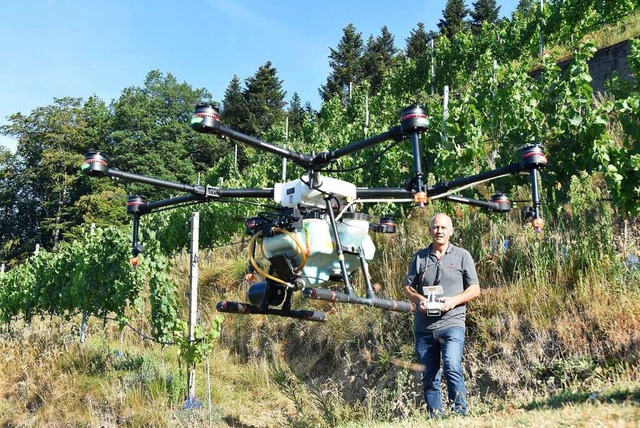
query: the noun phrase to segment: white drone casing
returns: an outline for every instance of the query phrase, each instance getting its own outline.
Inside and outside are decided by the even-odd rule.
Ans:
[[[283,183],[276,183],[274,186],[274,201],[282,206],[291,208],[299,205],[318,208],[326,208],[325,196],[329,194],[338,199],[342,206],[346,201],[355,199],[357,194],[355,185],[346,181],[330,177],[322,177],[320,183],[310,188],[307,183],[299,179]]]

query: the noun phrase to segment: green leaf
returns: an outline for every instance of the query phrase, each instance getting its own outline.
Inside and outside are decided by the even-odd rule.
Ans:
[[[583,118],[580,116],[575,116],[571,118],[569,118],[569,122],[572,123],[570,124],[576,127],[580,125],[583,121]]]

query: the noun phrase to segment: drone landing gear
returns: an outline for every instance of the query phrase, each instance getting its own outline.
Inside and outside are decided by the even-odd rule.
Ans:
[[[369,274],[368,267],[362,247],[358,248],[343,248],[338,230],[336,221],[328,198],[327,200],[327,210],[330,220],[330,224],[333,230],[344,287],[344,292],[336,292],[331,290],[319,288],[304,288],[303,293],[304,297],[333,302],[335,301],[340,302],[365,305],[400,312],[413,312],[414,308],[410,302],[384,299],[377,297],[372,286]],[[346,251],[352,254],[357,254],[366,287],[366,293],[367,297],[360,297],[355,294],[351,286],[347,269],[345,263],[344,252]]]
[[[304,297],[333,302],[338,302],[358,304],[400,312],[413,312],[413,306],[411,303],[404,301],[399,301],[387,299],[383,299],[376,296],[366,297],[361,297],[351,294],[340,292],[336,292],[331,290],[319,288],[307,288],[303,290]]]
[[[217,303],[217,310],[221,312],[252,315],[253,314],[274,315],[310,321],[315,321],[322,322],[327,320],[327,316],[324,312],[309,310],[291,310],[292,289],[286,287],[271,280],[253,283],[250,287],[247,294],[250,303],[244,303],[229,301],[222,301]]]
[[[217,310],[220,312],[240,314],[253,314],[274,315],[310,321],[314,321],[323,322],[327,320],[327,315],[323,312],[319,311],[282,309],[266,308],[262,308],[249,304],[230,301],[222,301],[217,303]]]

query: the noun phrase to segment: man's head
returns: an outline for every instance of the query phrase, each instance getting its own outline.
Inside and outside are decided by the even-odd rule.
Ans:
[[[429,233],[433,240],[434,244],[439,245],[445,245],[449,243],[449,240],[453,232],[453,227],[451,218],[447,215],[442,213],[439,213],[432,217],[430,222]]]

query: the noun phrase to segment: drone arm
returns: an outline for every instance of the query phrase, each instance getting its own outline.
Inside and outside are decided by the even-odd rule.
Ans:
[[[222,198],[261,198],[272,199],[274,196],[274,188],[258,188],[236,189],[230,189],[216,188],[216,195]]]
[[[204,195],[206,189],[202,186],[191,185],[168,181],[122,171],[110,167],[106,175],[113,178],[123,179],[129,181],[133,181],[154,186],[167,188],[195,194]]]
[[[136,212],[133,216],[132,240],[132,253],[133,257],[137,257],[141,253],[144,251],[144,247],[139,241],[139,224],[140,214]]]
[[[411,190],[414,196],[414,200],[419,203],[422,208],[427,201],[426,187],[424,181],[424,174],[421,165],[421,156],[418,132],[410,132],[410,137],[412,144],[414,167],[413,165],[414,177],[411,183]]]
[[[219,198],[273,198],[274,192],[273,188],[258,188],[236,189],[226,189],[215,187],[205,186],[206,192],[205,196],[218,199]],[[206,199],[199,193],[193,193],[171,198],[147,203],[147,208],[146,212],[156,209],[188,202],[196,200],[201,200]]]
[[[431,196],[436,196],[444,193],[450,190],[458,188],[463,186],[477,184],[481,182],[491,180],[506,175],[515,174],[523,170],[519,163],[513,163],[508,166],[466,177],[456,179],[449,181],[445,181],[437,183],[428,189],[428,194]]]
[[[234,130],[220,124],[220,115],[217,107],[208,103],[197,104],[191,123],[191,128],[198,132],[217,135],[226,137],[249,146],[269,152],[290,160],[304,167],[309,167],[311,164],[311,157],[307,155],[287,150],[256,138]]]
[[[144,213],[147,213],[157,209],[163,208],[171,206],[189,202],[200,199],[198,195],[191,194],[187,194],[181,196],[157,201],[149,202],[144,205]]]
[[[532,195],[533,210],[533,214],[532,223],[536,232],[540,232],[542,228],[543,224],[541,213],[541,207],[538,184],[538,173],[537,169],[532,169],[530,172],[530,179]]]
[[[412,141],[414,160],[414,172],[421,174],[419,142],[418,139],[420,133],[426,131],[429,121],[426,112],[423,108],[416,106],[411,106],[404,109],[401,114],[400,125],[394,127],[383,133],[376,135],[364,140],[350,144],[340,149],[321,153],[315,156],[312,161],[312,166],[318,168],[334,160],[372,146],[392,139],[398,140],[409,136]]]
[[[143,209],[143,213],[147,212],[152,209],[168,206],[199,199],[216,198],[272,198],[274,194],[273,188],[258,189],[260,188],[236,189],[222,189],[217,187],[197,185],[191,185],[154,178],[119,170],[108,166],[107,159],[103,154],[98,151],[93,150],[86,152],[84,162],[81,167],[83,174],[94,177],[108,177],[146,184],[154,186],[177,190],[183,192],[187,192],[189,195],[182,196],[161,201],[149,203]]]
[[[497,212],[506,212],[510,211],[510,203],[508,199],[504,199],[496,201],[493,197],[491,201],[489,201],[472,199],[455,195],[448,195],[441,198],[441,199],[473,206],[475,206]]]
[[[389,131],[376,135],[364,140],[350,144],[340,149],[320,153],[313,158],[311,162],[315,168],[319,168],[331,162],[332,161],[353,153],[392,139],[397,139],[402,137],[403,133],[400,126],[392,127]]]
[[[82,172],[86,175],[93,177],[108,177],[147,184],[154,186],[172,189],[197,195],[208,196],[213,188],[206,187],[198,185],[191,185],[164,180],[137,174],[122,171],[108,166],[107,157],[100,152],[95,150],[90,150],[85,154],[85,158],[81,168]]]
[[[379,198],[392,199],[407,199],[412,197],[411,191],[403,188],[357,188],[356,192],[358,198],[367,199]]]
[[[227,137],[231,139],[255,148],[263,150],[277,155],[284,158],[291,160],[295,163],[304,167],[308,167],[313,161],[309,155],[291,151],[277,146],[234,130],[220,124],[216,134]]]
[[[534,144],[523,148],[522,158],[519,162],[513,163],[504,167],[470,176],[461,178],[446,182],[441,182],[434,185],[429,190],[429,195],[439,195],[453,189],[468,185],[477,184],[481,182],[491,180],[506,175],[529,171],[531,177],[532,193],[534,197],[534,204],[538,198],[537,170],[547,165],[547,160],[540,145]],[[538,209],[540,204],[538,200]]]
[[[531,211],[532,223],[535,231],[538,232],[542,231],[543,222],[541,214],[541,206],[539,192],[538,181],[539,169],[543,168],[547,163],[547,158],[539,144],[533,144],[522,148],[522,156],[520,162],[511,164],[505,167],[468,177],[445,182],[438,183],[429,189],[429,193],[434,196],[443,195],[441,198],[479,206],[480,201],[467,200],[459,197],[446,194],[449,190],[490,180],[505,175],[528,171],[530,178],[531,190],[533,206]],[[508,211],[510,208],[508,200],[505,195],[496,194],[492,197],[492,201],[498,204],[498,211]],[[490,206],[486,208],[496,210]]]

